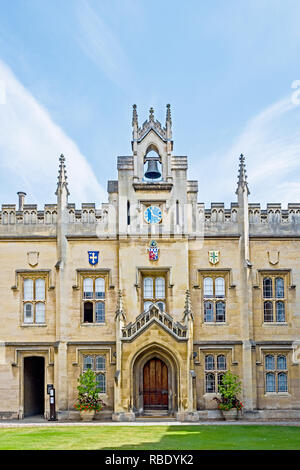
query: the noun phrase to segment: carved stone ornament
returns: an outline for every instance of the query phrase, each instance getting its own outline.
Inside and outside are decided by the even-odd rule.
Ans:
[[[268,260],[271,265],[275,265],[278,264],[279,260],[279,257],[280,251],[276,250],[271,250],[273,251],[268,251]]]
[[[28,264],[32,267],[34,267],[38,265],[39,253],[40,252],[27,252],[27,256]]]

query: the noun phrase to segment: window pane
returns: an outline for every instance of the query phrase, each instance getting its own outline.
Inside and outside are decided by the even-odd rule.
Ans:
[[[161,278],[156,278],[155,283],[155,294],[156,299],[164,299],[165,297],[165,279],[160,277]]]
[[[154,304],[150,301],[146,301],[145,303],[144,301],[144,311],[146,311]]]
[[[88,299],[93,298],[93,280],[90,278],[85,278],[83,282],[84,294],[84,298]]]
[[[36,293],[35,299],[38,300],[45,300],[45,280],[43,279],[37,279],[35,282],[35,291],[36,289],[35,295]]]
[[[266,391],[269,392],[274,392],[276,391],[275,386],[275,374],[273,373],[267,373],[266,376]]]
[[[84,305],[84,322],[89,323],[93,323],[93,304],[90,302],[85,302]]]
[[[273,306],[272,302],[264,302],[264,322],[273,322]]]
[[[225,322],[225,303],[223,302],[217,302],[216,305],[216,322]]]
[[[277,369],[282,370],[286,370],[287,368],[286,356],[278,356],[277,361]]]
[[[214,374],[206,374],[206,393],[214,393],[215,391],[215,378]]]
[[[224,355],[219,355],[217,358],[217,369],[220,370],[226,370],[226,359]]]
[[[278,374],[278,392],[286,392],[288,391],[287,384],[287,374],[282,372]]]
[[[216,278],[215,281],[215,296],[218,297],[225,297],[225,282],[224,278]]]
[[[213,297],[213,279],[208,277],[204,279],[204,297]]]
[[[31,279],[25,279],[24,282],[24,300],[33,300],[33,280]]]
[[[213,304],[212,302],[204,302],[204,322],[212,322],[214,321]]]
[[[285,322],[285,306],[284,302],[280,301],[278,302],[276,302],[276,321],[279,322]]]
[[[207,355],[205,358],[205,369],[208,370],[214,370],[214,356],[212,355]]]
[[[105,356],[97,356],[96,359],[96,370],[105,370]]]
[[[275,370],[275,359],[273,355],[267,355],[265,358],[265,368],[268,370]]]
[[[276,298],[284,298],[284,282],[283,278],[276,278],[275,281],[275,294]]]
[[[102,278],[97,278],[95,281],[95,296],[97,299],[104,298],[105,298],[105,280]]]
[[[145,278],[144,281],[144,297],[145,299],[150,298],[152,299],[153,297],[153,279],[151,278]]]
[[[97,374],[96,379],[97,387],[97,391],[100,393],[105,393],[106,391],[106,379],[105,374],[103,374],[99,373],[101,374]]]
[[[24,323],[33,323],[33,305],[29,303],[25,303],[27,304],[24,304]]]
[[[102,302],[97,302],[96,305],[96,322],[99,323],[104,322],[105,320],[105,304]]]
[[[266,298],[271,298],[273,297],[273,293],[272,280],[271,278],[264,278],[263,283],[263,297]]]
[[[224,374],[218,374],[217,381],[218,379],[218,388],[219,390],[219,386],[222,385]]]
[[[158,302],[157,305],[162,312],[166,311],[165,310],[165,303],[163,302]]]
[[[89,369],[93,369],[93,358],[89,356],[85,356],[84,358],[84,362],[83,369],[85,370]]]
[[[45,323],[45,307],[44,303],[39,302],[37,303],[36,304],[36,323]]]

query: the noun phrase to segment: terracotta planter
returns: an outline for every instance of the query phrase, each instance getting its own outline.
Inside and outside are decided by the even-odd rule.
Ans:
[[[224,419],[224,420],[229,421],[234,421],[238,419],[238,410],[236,408],[232,408],[232,409],[225,411],[226,410],[221,410],[222,415]]]
[[[80,417],[82,421],[88,422],[93,420],[95,416],[95,410],[81,410],[80,413]]]

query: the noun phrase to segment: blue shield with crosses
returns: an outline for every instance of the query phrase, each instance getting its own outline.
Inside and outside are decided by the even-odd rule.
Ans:
[[[88,259],[90,264],[94,266],[95,265],[98,263],[99,255],[99,251],[88,251]]]

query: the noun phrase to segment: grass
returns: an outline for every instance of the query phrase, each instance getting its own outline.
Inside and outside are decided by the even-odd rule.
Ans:
[[[193,450],[296,450],[300,449],[300,427],[292,426],[258,426],[254,425],[248,426],[217,426],[211,425],[197,426],[98,426],[85,426],[60,427],[0,428],[0,450],[94,450],[98,449],[113,450]]]

